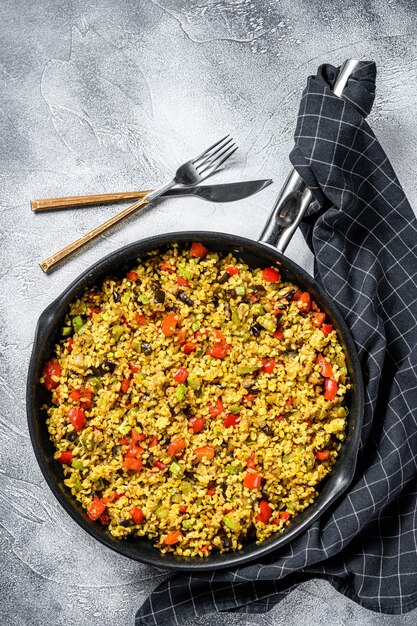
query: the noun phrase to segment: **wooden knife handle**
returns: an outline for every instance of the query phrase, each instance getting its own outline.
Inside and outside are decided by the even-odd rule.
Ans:
[[[49,271],[61,261],[67,257],[75,251],[119,222],[123,219],[148,203],[147,197],[144,197],[133,204],[127,207],[100,225],[96,227],[78,239],[46,259],[40,263],[40,266],[45,273]]]
[[[84,206],[109,203],[126,200],[143,198],[150,193],[149,189],[144,191],[137,191],[106,194],[101,194],[80,196],[62,197],[57,198],[37,199],[31,201],[31,205],[32,211],[37,212],[46,211],[58,208],[67,208],[79,206]]]

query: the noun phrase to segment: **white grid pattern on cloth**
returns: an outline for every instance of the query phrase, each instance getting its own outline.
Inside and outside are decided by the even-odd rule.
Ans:
[[[341,311],[351,330],[360,358],[366,386],[366,403],[361,445],[355,477],[345,495],[302,535],[260,562],[205,574],[173,575],[158,587],[137,613],[136,626],[165,626],[184,623],[186,619],[217,611],[256,613],[269,610],[300,582],[312,577],[326,578],[338,590],[369,609],[396,614],[415,608],[417,602],[417,222],[387,157],[364,118],[369,113],[373,103],[376,70],[373,62],[362,63],[350,80],[341,100],[329,90],[337,71],[330,66],[322,66],[315,77],[311,77],[301,101],[291,160],[316,197],[302,226],[303,233],[315,256],[315,274]]]

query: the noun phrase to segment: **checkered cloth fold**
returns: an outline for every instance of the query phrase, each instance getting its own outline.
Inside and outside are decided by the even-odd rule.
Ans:
[[[334,300],[350,328],[359,353],[365,384],[366,402],[362,438],[355,477],[345,494],[303,534],[261,562],[211,573],[175,574],[158,586],[136,614],[136,626],[183,624],[189,618],[219,611],[259,613],[268,611],[300,582],[315,577],[327,579],[335,588],[368,609],[395,614],[410,611],[417,603],[417,222],[389,161],[365,119],[373,104],[376,72],[375,64],[363,62],[350,79],[342,98],[335,96],[330,88],[338,72],[330,65],[321,66],[316,76],[309,78],[301,101],[291,161],[313,192],[315,199],[302,226],[303,233],[315,256],[315,276]]]

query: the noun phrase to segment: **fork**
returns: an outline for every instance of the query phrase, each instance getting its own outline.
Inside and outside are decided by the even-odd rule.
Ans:
[[[142,207],[148,204],[176,185],[181,185],[186,187],[196,185],[216,172],[232,155],[237,149],[231,137],[227,135],[204,151],[195,158],[186,162],[178,168],[173,179],[168,183],[149,193],[147,195],[95,228],[40,263],[40,266],[44,272],[48,272],[64,259],[87,243]]]

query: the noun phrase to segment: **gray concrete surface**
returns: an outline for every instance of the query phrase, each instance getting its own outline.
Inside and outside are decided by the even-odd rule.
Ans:
[[[379,68],[378,93],[371,121],[398,173],[413,206],[417,208],[417,186],[415,181],[417,78],[416,4],[411,0],[378,0],[363,2],[283,0],[37,0],[1,0],[1,49],[0,147],[1,265],[0,476],[1,527],[0,578],[0,620],[1,626],[132,625],[135,611],[164,574],[123,558],[94,542],[65,514],[45,485],[33,454],[26,425],[24,386],[35,323],[40,312],[71,280],[95,260],[129,242],[154,233],[197,228],[230,231],[255,238],[260,230],[286,172],[299,97],[307,76],[325,61],[338,64],[349,56],[376,60]],[[177,164],[229,131],[241,147],[232,165],[218,180],[273,176],[274,186],[239,205],[212,206],[199,201],[169,200],[107,234],[47,278],[37,262],[115,212],[115,207],[101,207],[43,215],[30,213],[30,198],[132,189],[164,182]],[[266,617],[208,616],[193,623],[206,625],[265,624],[300,626],[325,623],[373,626],[410,626],[417,622],[417,611],[397,618],[370,613],[335,592],[326,582],[312,581],[302,585]],[[295,238],[288,253],[311,271],[311,258],[299,235]]]

